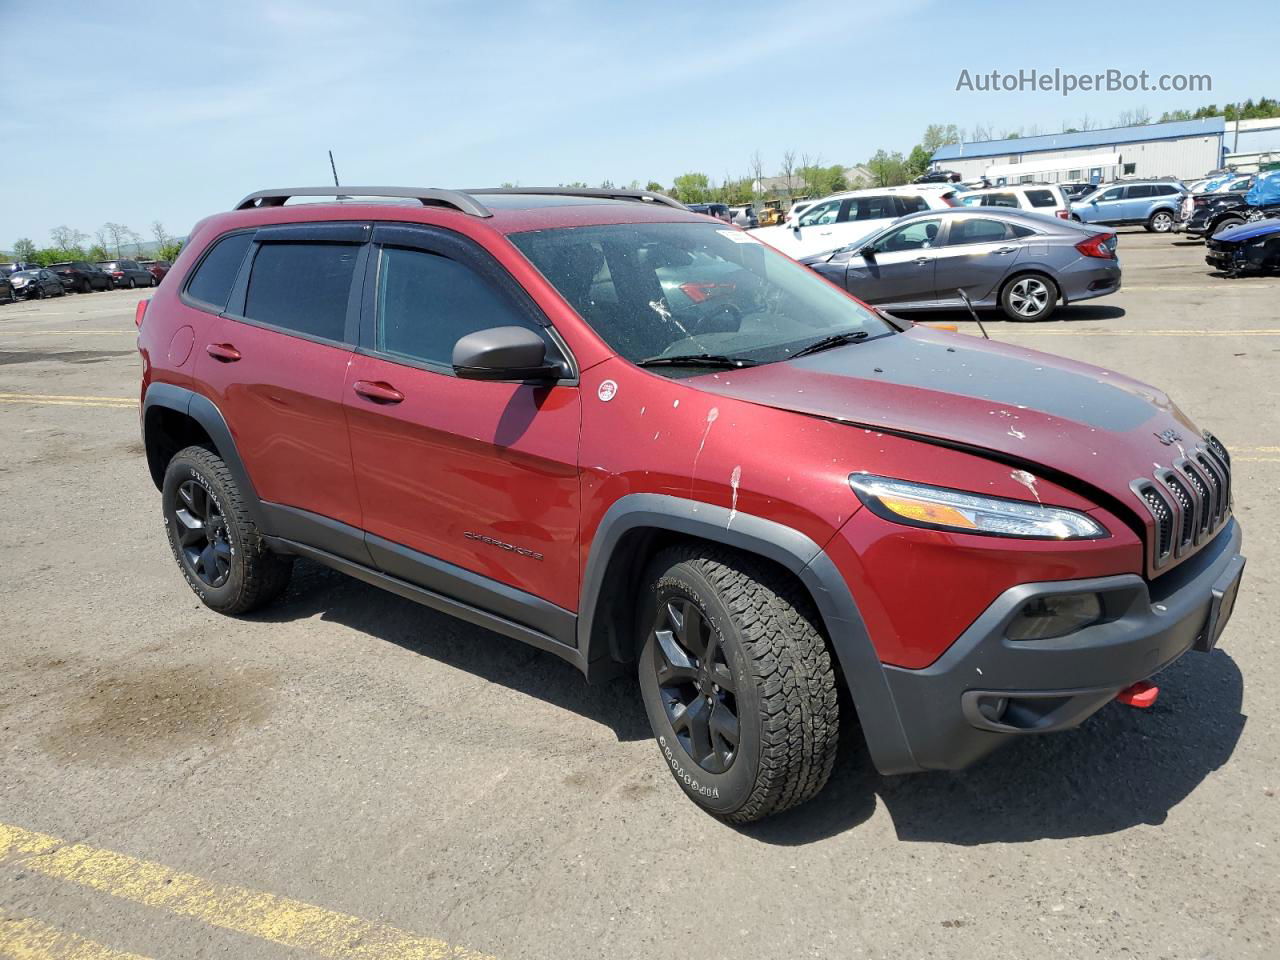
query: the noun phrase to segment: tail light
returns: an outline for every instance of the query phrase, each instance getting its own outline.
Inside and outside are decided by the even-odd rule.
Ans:
[[[124,272],[120,270],[116,270],[118,271],[113,271],[111,275],[114,277],[124,277]]]
[[[1113,232],[1094,235],[1076,244],[1075,248],[1084,256],[1106,259],[1115,259],[1116,236]]]
[[[720,292],[731,292],[737,287],[733,283],[701,283],[687,282],[678,287],[693,303],[700,303],[716,295]]]
[[[149,298],[144,298],[137,303],[135,310],[135,324],[139,329],[142,325],[147,307],[149,303]]]
[[[1061,219],[1068,220],[1070,219],[1070,214],[1069,210],[1065,209],[1060,209],[1056,211],[1056,216]]]
[[[958,193],[956,192],[951,192],[943,195],[941,199],[949,207],[955,207],[960,205],[957,199]]]

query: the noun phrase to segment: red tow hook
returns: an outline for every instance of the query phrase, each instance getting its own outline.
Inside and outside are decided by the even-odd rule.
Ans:
[[[1159,694],[1159,687],[1147,681],[1139,681],[1122,690],[1116,695],[1115,700],[1132,707],[1145,709],[1154,705]]]

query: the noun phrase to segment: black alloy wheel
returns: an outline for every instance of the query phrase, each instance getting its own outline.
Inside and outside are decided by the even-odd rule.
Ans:
[[[217,588],[225,585],[230,576],[233,553],[228,539],[227,522],[216,499],[194,478],[184,482],[178,487],[174,513],[178,543],[185,563],[191,574],[207,587]]]
[[[655,640],[654,650],[658,687],[668,720],[685,752],[703,769],[712,774],[726,773],[736,758],[741,736],[738,713],[735,681],[721,644],[721,638],[696,602],[686,598],[674,598],[664,605],[653,628]]]

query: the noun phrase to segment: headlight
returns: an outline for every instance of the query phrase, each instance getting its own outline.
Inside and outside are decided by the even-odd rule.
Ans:
[[[11,281],[13,286],[25,286],[29,281],[25,278],[15,278]]]
[[[1003,537],[1062,540],[1103,538],[1108,535],[1105,528],[1089,517],[1077,511],[1014,500],[984,496],[957,490],[878,477],[866,474],[854,474],[849,477],[851,486],[865,505],[879,517],[912,526]]]

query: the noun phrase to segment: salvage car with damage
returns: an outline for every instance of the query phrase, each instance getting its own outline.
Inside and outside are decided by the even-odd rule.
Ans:
[[[306,558],[563,658],[592,680],[635,676],[661,761],[694,804],[732,823],[748,822],[796,806],[821,791],[835,765],[840,729],[855,720],[881,773],[963,768],[1017,738],[1071,729],[1114,701],[1142,707],[1157,695],[1150,678],[1189,651],[1212,651],[1230,617],[1244,566],[1227,449],[1156,388],[1087,364],[895,320],[741,231],[651,192],[554,188],[474,190],[343,186],[344,202],[290,203],[334,195],[335,187],[264,190],[197,224],[165,283],[137,309],[142,434],[168,540],[179,572],[207,607],[243,616],[281,596],[297,558]]]

